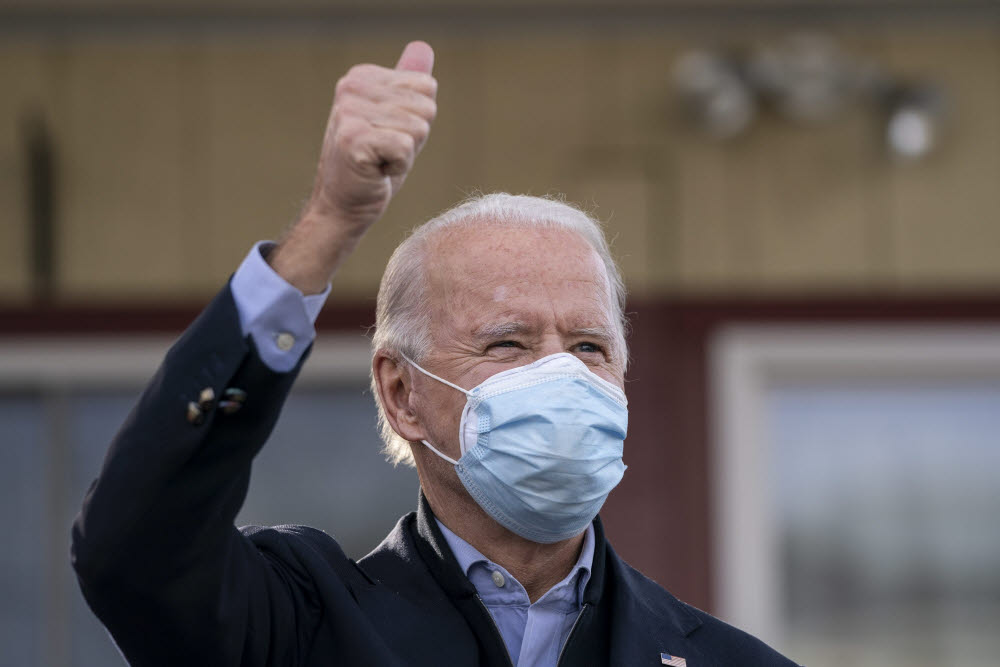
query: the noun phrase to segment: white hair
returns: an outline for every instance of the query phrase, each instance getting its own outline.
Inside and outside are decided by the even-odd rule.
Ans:
[[[377,298],[375,331],[373,337],[373,355],[381,350],[401,362],[401,354],[419,363],[430,349],[430,309],[428,305],[424,261],[429,238],[442,230],[459,227],[489,226],[570,230],[580,235],[598,254],[604,265],[616,314],[616,353],[624,367],[627,361],[625,302],[625,285],[612,256],[600,223],[586,212],[559,199],[502,193],[473,196],[417,227],[396,249],[389,260],[382,278]],[[378,422],[386,456],[391,463],[415,465],[409,443],[393,431],[386,417],[373,374],[371,384],[378,408]]]

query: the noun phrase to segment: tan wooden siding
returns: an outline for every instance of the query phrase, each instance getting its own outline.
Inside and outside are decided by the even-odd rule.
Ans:
[[[395,204],[339,275],[333,299],[371,297],[386,259],[406,230],[476,189],[564,194],[605,218],[632,292],[858,292],[873,290],[997,289],[1000,283],[1000,33],[996,28],[967,25],[938,28],[871,26],[863,32],[839,31],[846,49],[879,59],[894,70],[944,83],[953,98],[953,121],[940,152],[921,164],[895,164],[883,152],[877,116],[857,108],[830,125],[803,128],[765,114],[748,135],[726,144],[713,143],[682,123],[670,106],[669,67],[688,46],[760,39],[782,33],[774,28],[661,34],[654,29],[429,35],[436,47],[440,113],[429,144]],[[405,39],[396,32],[380,36],[208,36],[185,38],[0,41],[0,300],[24,300],[30,290],[22,140],[18,124],[25,108],[40,107],[50,121],[59,157],[59,295],[71,301],[130,299],[176,300],[209,295],[229,274],[255,239],[275,237],[294,219],[308,192],[335,80],[352,64],[363,60],[391,65]]]

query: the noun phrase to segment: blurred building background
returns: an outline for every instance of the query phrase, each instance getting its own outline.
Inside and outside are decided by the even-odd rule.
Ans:
[[[0,665],[108,665],[122,662],[78,594],[67,559],[69,526],[109,440],[170,341],[221,286],[256,239],[277,237],[307,196],[335,81],[350,65],[363,61],[391,65],[407,39],[426,38],[436,49],[440,115],[415,171],[386,216],[337,277],[313,360],[258,464],[241,523],[312,523],[332,533],[354,556],[363,556],[416,501],[415,475],[381,463],[367,378],[367,332],[382,266],[406,230],[475,190],[563,194],[603,217],[630,287],[633,329],[627,476],[603,513],[621,555],[679,596],[755,632],[805,665],[995,665],[1000,654],[1000,250],[1000,6],[969,0],[663,0],[659,2],[292,0],[280,4],[230,1],[5,0],[0,8],[0,518],[9,538],[0,553]]]

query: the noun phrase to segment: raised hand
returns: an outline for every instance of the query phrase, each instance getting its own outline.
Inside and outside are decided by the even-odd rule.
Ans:
[[[310,207],[334,216],[346,223],[366,229],[383,213],[390,199],[398,190],[427,138],[435,112],[436,81],[431,75],[434,56],[430,46],[423,42],[412,42],[404,49],[395,70],[372,65],[357,65],[339,80],[325,138]]]
[[[362,235],[384,212],[393,195],[399,190],[428,136],[436,111],[435,99],[437,84],[431,74],[434,58],[433,50],[425,42],[415,41],[407,45],[394,69],[367,64],[353,66],[338,82],[324,138],[313,191],[302,217],[268,260],[279,274],[306,293],[314,293],[322,290],[340,263],[353,249]]]

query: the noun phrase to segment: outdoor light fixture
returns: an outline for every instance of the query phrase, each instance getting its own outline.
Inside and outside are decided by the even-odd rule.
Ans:
[[[900,158],[910,160],[920,159],[928,154],[935,148],[939,141],[945,115],[946,105],[943,93],[936,87],[928,85],[902,86],[886,97],[887,115],[885,138],[888,147],[892,154]]]
[[[720,139],[728,139],[743,133],[757,116],[757,100],[737,57],[724,55],[709,51],[691,51],[681,57],[675,65],[673,74],[674,84],[687,114],[709,134]]]
[[[792,122],[817,125],[834,121],[846,110],[860,103],[872,106],[884,116],[886,145],[893,155],[905,159],[918,159],[927,155],[939,141],[947,104],[943,91],[930,83],[903,81],[871,62],[844,52],[834,40],[828,36],[810,33],[793,35],[775,44],[737,51],[695,50],[683,54],[673,65],[673,88],[687,116],[711,136],[718,139],[732,139],[748,131],[761,110],[765,108]]]
[[[812,34],[793,35],[780,45],[762,48],[754,53],[748,64],[752,82],[760,93],[767,97],[776,110],[789,119],[806,123],[828,121],[838,114],[854,96],[857,86],[853,76],[854,70],[853,64],[832,39]]]

